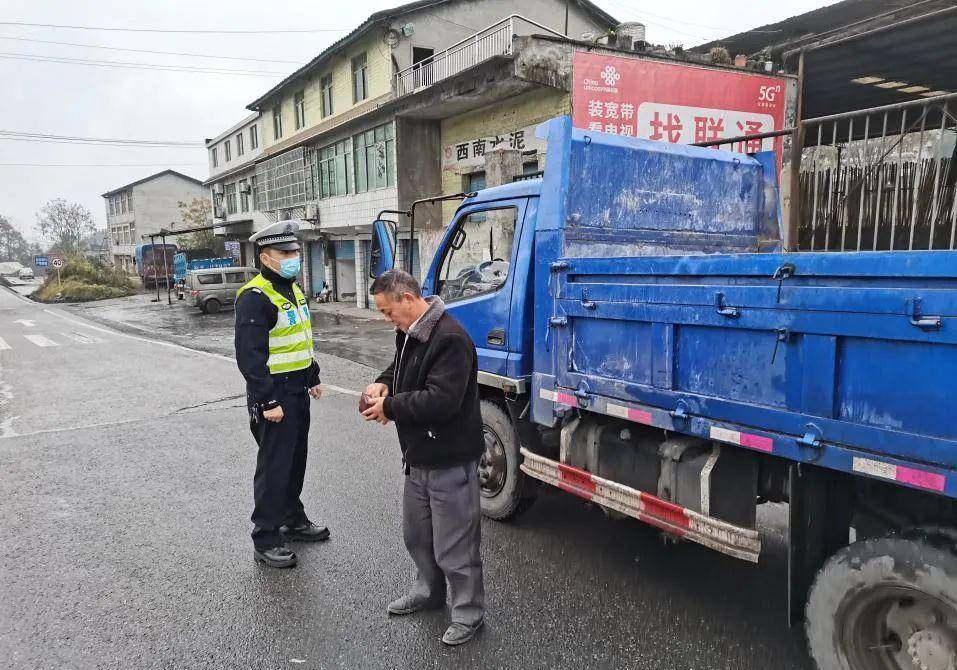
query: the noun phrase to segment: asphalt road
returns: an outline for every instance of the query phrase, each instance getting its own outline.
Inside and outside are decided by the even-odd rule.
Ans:
[[[407,588],[413,572],[400,539],[398,501],[402,481],[395,431],[360,421],[354,393],[371,377],[371,368],[323,354],[325,397],[313,404],[310,464],[303,498],[313,518],[331,526],[330,542],[300,548],[300,567],[280,573],[253,563],[248,532],[255,450],[242,404],[243,383],[231,359],[97,326],[61,309],[29,304],[0,288],[0,668],[589,668],[793,670],[809,668],[801,632],[785,628],[785,585],[780,507],[761,509],[770,526],[763,536],[766,552],[756,567],[690,544],[665,545],[657,532],[636,522],[609,520],[597,509],[558,491],[545,491],[528,513],[512,524],[485,522],[483,543],[488,601],[487,627],[469,646],[449,651],[438,641],[446,625],[443,612],[389,620],[384,605]]]

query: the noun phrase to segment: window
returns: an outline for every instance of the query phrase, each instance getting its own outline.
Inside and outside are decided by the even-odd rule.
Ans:
[[[231,140],[226,140],[224,144],[224,159],[227,164],[231,159]]]
[[[237,156],[242,156],[244,153],[244,138],[242,133],[238,133],[235,138],[236,142]]]
[[[320,82],[321,94],[321,116],[324,118],[333,114],[333,99],[332,76],[333,75],[329,74],[321,78]]]
[[[464,215],[456,224],[457,230],[442,262],[438,278],[438,293],[444,301],[449,302],[496,291],[502,287],[507,279],[517,218],[517,207],[488,209]]]
[[[250,138],[250,148],[254,149],[258,148],[258,126],[254,125],[249,128]]]
[[[357,103],[367,98],[368,94],[367,65],[367,61],[366,54],[364,53],[353,58],[351,62],[352,66],[353,89],[354,103]]]
[[[254,211],[258,209],[257,186],[257,177],[253,175],[250,179],[250,185],[251,207]]]
[[[204,274],[197,274],[196,277],[200,285],[211,285],[224,283],[223,280],[223,275],[219,273],[208,273]]]
[[[353,193],[352,142],[349,138],[324,148],[319,151],[315,179],[318,197],[323,198]]]
[[[281,138],[283,133],[282,126],[281,105],[277,105],[272,108],[272,117],[273,123],[274,139],[277,140]]]
[[[108,207],[109,215],[115,215],[114,203],[112,198],[108,198]]]
[[[214,168],[218,167],[219,165],[218,154],[218,150],[217,148],[213,148],[211,152],[212,156],[212,163]]]
[[[395,146],[393,128],[392,124],[388,123],[354,136],[353,141],[355,173],[355,189],[356,193],[395,185]]]
[[[249,189],[248,182],[242,179],[239,184],[240,212],[249,212],[249,195],[248,191]]]
[[[531,160],[523,163],[523,170],[522,174],[527,175],[534,174],[539,172],[539,165],[537,160]]]
[[[133,203],[132,192],[128,192],[126,195],[128,207],[128,211],[133,214]]]
[[[224,189],[227,213],[227,215],[237,214],[237,201],[236,197],[237,187],[236,182],[225,185],[225,189]]]
[[[247,281],[245,280],[246,274],[243,272],[226,272],[225,275],[225,283],[230,284],[243,284]]]
[[[294,99],[295,123],[296,130],[302,129],[305,125],[305,116],[304,93],[305,92],[301,91],[295,94]]]
[[[123,213],[127,213],[127,198],[126,200],[125,194],[119,196],[121,211]]]

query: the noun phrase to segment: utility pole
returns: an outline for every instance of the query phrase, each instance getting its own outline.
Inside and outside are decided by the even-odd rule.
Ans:
[[[568,35],[569,23],[569,6],[570,0],[565,0],[565,11],[564,30],[564,34],[567,38]]]

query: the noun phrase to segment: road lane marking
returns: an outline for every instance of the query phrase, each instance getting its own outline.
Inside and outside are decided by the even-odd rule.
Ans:
[[[0,350],[9,350],[13,348],[2,338],[0,338]]]
[[[234,358],[222,355],[190,348],[178,344],[132,335],[121,331],[108,329],[94,325],[72,318],[53,310],[45,309],[43,311],[53,316],[86,328],[110,335],[123,337],[137,341],[180,350],[228,362],[235,366],[236,362]],[[330,384],[323,383],[322,386],[325,390],[357,397],[361,396],[362,392]]]
[[[94,344],[103,342],[104,341],[75,331],[72,333],[63,332],[62,335],[67,338],[83,344]]]
[[[52,347],[59,346],[58,343],[42,335],[27,334],[29,335],[24,335],[25,338],[40,347]]]
[[[14,321],[14,323],[18,323],[23,325],[26,327],[32,327],[36,324],[34,320],[23,319],[19,319]]]

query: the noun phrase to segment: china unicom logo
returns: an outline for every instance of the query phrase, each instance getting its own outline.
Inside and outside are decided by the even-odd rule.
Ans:
[[[612,86],[616,84],[621,77],[614,66],[607,65],[600,75],[608,86]]]

